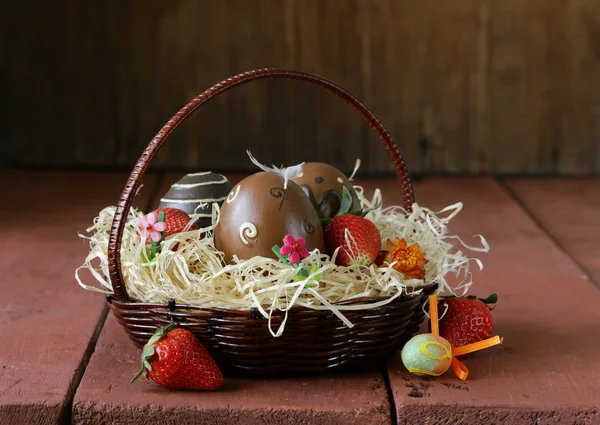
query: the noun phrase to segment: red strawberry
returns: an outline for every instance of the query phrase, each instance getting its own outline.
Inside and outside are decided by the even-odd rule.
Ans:
[[[187,225],[191,219],[187,213],[179,209],[175,208],[161,208],[154,211],[157,215],[161,212],[165,212],[165,222],[167,227],[165,231],[165,237],[178,233],[182,232]],[[193,224],[188,230],[197,230],[198,228],[196,224]]]
[[[191,219],[187,213],[179,209],[173,208],[162,208],[151,212],[145,219],[145,223],[149,222],[149,218],[152,214],[155,218],[159,216],[161,212],[165,212],[165,220],[164,218],[165,225],[164,236],[165,238],[174,234],[182,232]],[[146,243],[152,243],[151,235],[155,229],[151,225],[146,229],[149,234]],[[198,228],[196,224],[194,224],[187,230],[197,230]]]
[[[142,352],[142,368],[130,382],[134,382],[140,375],[145,375],[157,383],[167,388],[174,389],[206,390],[215,390],[221,387],[223,383],[223,375],[215,361],[190,331],[175,327],[173,324],[159,328],[145,346]]]
[[[327,250],[330,256],[339,247],[341,247],[336,258],[336,264],[343,266],[356,265],[368,266],[372,264],[380,253],[381,247],[381,237],[379,231],[373,222],[360,216],[349,214],[335,216],[327,226],[325,232],[325,239]],[[350,247],[346,241],[346,228],[350,234]]]
[[[439,322],[439,326],[440,336],[448,340],[453,347],[458,347],[477,342],[491,337],[492,333],[492,315],[488,303],[494,303],[498,300],[496,294],[493,294],[485,300],[478,299],[474,297],[448,297],[438,302],[438,310],[440,315],[444,313],[447,305],[447,311],[444,316]]]

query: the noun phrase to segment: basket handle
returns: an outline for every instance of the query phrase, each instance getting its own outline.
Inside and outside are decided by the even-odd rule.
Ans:
[[[120,250],[126,218],[135,195],[151,161],[175,129],[197,109],[211,99],[231,88],[253,80],[268,78],[284,78],[300,80],[315,84],[340,97],[356,110],[378,135],[385,146],[393,164],[402,189],[403,205],[405,209],[410,210],[414,199],[412,184],[403,158],[398,146],[385,127],[373,113],[361,102],[348,92],[331,81],[316,75],[304,72],[277,68],[262,68],[238,74],[212,86],[191,101],[166,123],[151,141],[138,160],[131,173],[117,205],[111,229],[108,250],[108,259],[109,273],[115,300],[127,300],[128,296],[122,281],[120,258]]]

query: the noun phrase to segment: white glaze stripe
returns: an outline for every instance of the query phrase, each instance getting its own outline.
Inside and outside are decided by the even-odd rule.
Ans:
[[[222,201],[226,199],[226,197],[222,197],[220,198],[198,199],[174,199],[163,198],[159,201],[161,202],[170,203],[209,203]]]
[[[211,185],[224,184],[228,182],[228,179],[222,175],[223,179],[219,181],[210,181],[195,183],[188,184],[180,183],[176,183],[172,185],[172,187],[185,188],[190,188],[194,187]]]
[[[228,196],[227,197],[227,201],[225,202],[229,203],[233,202],[233,201],[237,196],[240,190],[241,185],[238,185],[235,189],[235,191],[230,192]]]
[[[201,176],[211,174],[211,172],[209,171],[207,172],[200,172],[188,174],[185,176]]]

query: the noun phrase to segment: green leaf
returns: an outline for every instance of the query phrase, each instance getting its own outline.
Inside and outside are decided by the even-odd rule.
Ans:
[[[138,378],[144,374],[145,374],[145,369],[143,366],[134,376],[130,382],[131,383],[135,382]]]
[[[166,213],[165,211],[161,211],[158,216],[157,221],[158,222],[166,222]],[[166,238],[166,231],[162,231],[161,234],[161,241],[164,241]],[[159,251],[160,253],[160,249],[159,247]],[[160,245],[159,246],[160,248]]]
[[[280,254],[280,248],[277,244],[272,247],[272,251],[280,260],[282,262],[285,264],[290,264],[288,259]]]
[[[364,217],[370,212],[380,208],[382,204],[381,203],[374,207],[363,209],[359,209],[351,211],[347,214],[355,215],[359,216]]]
[[[144,249],[142,249],[140,256],[141,256],[142,262],[146,263],[151,261],[150,257],[150,253],[146,246]]]
[[[497,303],[498,299],[498,295],[495,293],[493,293],[490,295],[485,299],[479,299],[486,304],[493,304]]]
[[[172,324],[158,328],[154,335],[151,337],[144,347],[142,351],[141,358],[141,368],[132,379],[129,383],[132,383],[140,377],[140,376],[145,375],[147,370],[152,370],[152,366],[149,360],[154,354],[155,350],[153,345],[162,339],[168,332],[176,327],[174,324]]]
[[[311,274],[311,275],[315,273],[320,268],[316,265],[314,265],[310,267],[309,274]],[[314,281],[320,282],[321,278],[321,274],[316,274],[313,278]]]
[[[155,259],[157,254],[161,251],[160,247],[160,243],[152,241],[150,253],[150,259],[151,261]]]
[[[351,195],[347,188],[343,185],[343,191],[341,205],[339,210],[337,214],[335,215],[342,215],[346,214],[349,210],[352,204],[353,200]]]
[[[144,347],[141,355],[143,359],[145,359],[152,356],[153,355],[155,351],[153,346],[150,344],[152,344],[158,341],[152,341],[153,336],[150,340]]]

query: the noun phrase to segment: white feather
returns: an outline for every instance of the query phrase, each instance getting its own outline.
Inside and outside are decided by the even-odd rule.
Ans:
[[[284,189],[287,189],[287,182],[301,175],[303,168],[304,162],[300,164],[288,167],[277,167],[273,165],[267,166],[261,163],[255,158],[253,156],[249,150],[246,151],[250,159],[255,165],[261,169],[266,172],[270,172],[278,174],[284,177]]]

